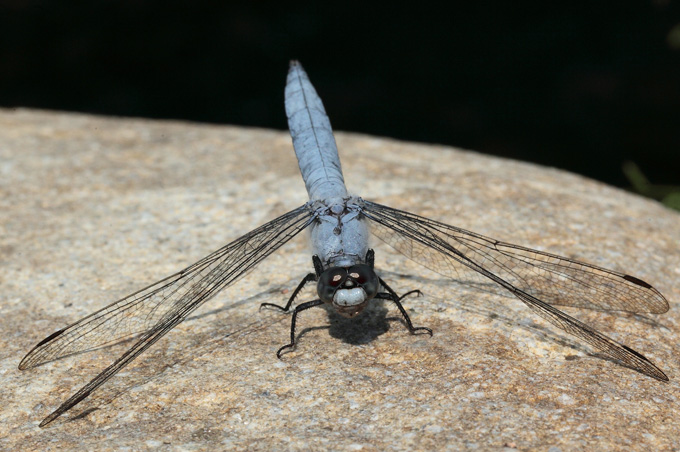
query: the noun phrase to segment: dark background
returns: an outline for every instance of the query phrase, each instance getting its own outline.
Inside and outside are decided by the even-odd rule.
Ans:
[[[366,2],[234,3],[230,2],[84,1],[65,2],[18,0],[0,2],[0,106],[41,108],[115,115],[176,119],[286,129],[282,92],[289,59],[300,59],[323,100],[335,129],[416,141],[446,144],[568,169],[618,186],[629,185],[621,169],[623,161],[633,160],[654,183],[680,184],[680,27],[677,3],[669,0],[602,2],[520,2],[488,1],[451,4],[444,9],[411,1],[407,6],[376,7]]]

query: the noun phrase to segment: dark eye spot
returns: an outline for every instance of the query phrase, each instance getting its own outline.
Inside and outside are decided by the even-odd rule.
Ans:
[[[377,294],[379,287],[379,282],[377,276],[371,267],[365,264],[359,264],[354,266],[353,266],[347,270],[349,278],[364,289],[369,298],[373,298]]]
[[[327,281],[328,285],[332,287],[338,287],[342,283],[346,276],[346,270],[341,268],[333,270],[329,273]]]
[[[364,284],[367,280],[366,269],[365,269],[360,266],[354,266],[348,270],[349,276],[350,277],[359,284]]]

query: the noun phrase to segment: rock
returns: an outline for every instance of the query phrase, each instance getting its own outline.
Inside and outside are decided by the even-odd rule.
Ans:
[[[411,262],[384,246],[376,243],[376,267],[399,293],[418,287],[425,295],[404,301],[414,323],[434,329],[432,338],[407,333],[394,306],[377,303],[363,317],[346,322],[318,308],[301,313],[297,349],[278,360],[274,352],[288,340],[290,316],[259,308],[261,302],[284,303],[301,278],[313,269],[308,246],[302,236],[285,246],[236,285],[212,299],[89,398],[45,429],[37,428],[41,420],[130,346],[130,341],[21,371],[16,368],[23,355],[45,336],[126,295],[184,267],[257,226],[306,202],[307,198],[287,132],[22,110],[1,110],[0,115],[0,240],[2,417],[0,447],[5,450],[235,449],[262,450],[461,450],[668,450],[679,445],[680,392],[679,387],[680,216],[656,203],[564,171],[447,148],[351,134],[336,134],[349,190],[364,197],[497,238],[627,272],[656,286],[668,299],[672,309],[665,315],[623,315],[572,309],[568,312],[645,355],[666,372],[672,381],[664,384],[601,357],[590,347],[536,317],[515,298],[452,282]],[[299,300],[315,297],[311,287]]]

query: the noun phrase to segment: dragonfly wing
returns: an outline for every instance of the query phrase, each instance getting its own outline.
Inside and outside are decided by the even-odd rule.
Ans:
[[[136,343],[117,360],[86,385],[42,422],[42,426],[50,422],[78,403],[187,317],[193,311],[220,291],[241,277],[256,265],[311,224],[314,216],[306,204],[265,224],[230,243],[181,271],[110,305],[49,336],[34,347],[21,361],[19,368],[26,369],[68,355],[88,350],[115,341],[133,334],[142,334]]]
[[[638,278],[567,258],[503,242],[407,212],[364,200],[363,214],[371,221],[372,233],[404,255],[430,269],[445,276],[457,279],[472,273],[494,282],[514,295],[540,316],[567,332],[580,338],[609,356],[654,378],[667,381],[666,375],[639,353],[607,337],[555,308],[554,305],[574,306],[602,310],[614,310],[632,312],[662,313],[668,311],[668,302],[655,288]]]

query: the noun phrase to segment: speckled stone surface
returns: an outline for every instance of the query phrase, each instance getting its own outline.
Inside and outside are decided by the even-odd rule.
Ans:
[[[380,244],[376,246],[376,267],[399,293],[418,287],[425,295],[405,302],[415,324],[433,328],[434,337],[408,335],[394,306],[378,304],[358,320],[344,321],[319,308],[302,314],[297,350],[278,361],[274,352],[288,340],[289,315],[258,309],[260,302],[283,302],[312,265],[307,242],[299,236],[240,282],[205,305],[85,402],[44,430],[38,422],[125,350],[126,343],[63,359],[25,372],[16,368],[23,355],[48,334],[117,299],[186,266],[249,230],[307,201],[289,137],[285,132],[6,109],[0,112],[0,378],[0,450],[470,450],[670,450],[680,448],[680,216],[658,204],[584,178],[553,169],[443,147],[405,143],[365,136],[338,134],[338,144],[349,189],[355,194],[501,239],[561,254],[630,273],[655,285],[668,299],[672,309],[665,315],[631,316],[572,309],[567,311],[649,357],[672,379],[664,384],[595,355],[592,349],[539,319],[516,299],[445,281]],[[310,289],[299,300],[313,299]]]

